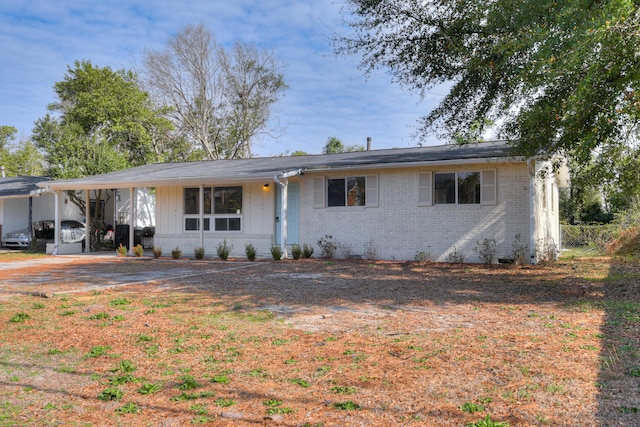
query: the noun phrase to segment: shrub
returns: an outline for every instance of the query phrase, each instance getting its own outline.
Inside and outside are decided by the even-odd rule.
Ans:
[[[328,258],[333,258],[337,249],[338,249],[338,244],[334,238],[330,235],[326,235],[318,240],[317,244],[321,249],[321,257]]]
[[[454,246],[453,251],[448,254],[445,260],[449,263],[455,263],[459,264],[464,263],[465,259],[465,257],[464,253],[460,251]]]
[[[142,245],[140,243],[133,248],[133,252],[136,257],[140,257],[143,255],[144,251],[144,249]]]
[[[226,239],[222,240],[224,241],[218,244],[216,249],[218,257],[222,260],[227,260],[230,253],[233,248],[233,245],[229,246],[226,241]]]
[[[162,247],[158,246],[159,247],[153,246],[152,251],[154,258],[160,258],[162,255]]]
[[[426,251],[420,251],[416,252],[414,259],[417,262],[421,264],[425,264],[430,263],[434,261],[434,257],[432,252],[430,248]]]
[[[496,240],[492,238],[485,238],[482,242],[478,241],[476,246],[474,250],[478,255],[481,261],[485,264],[493,264],[496,258],[497,249]]]
[[[345,259],[351,259],[353,255],[352,246],[348,244],[340,244],[339,247],[340,252],[341,256]]]
[[[512,244],[512,254],[515,265],[524,265],[527,261],[527,257],[529,249],[528,250],[528,245],[521,242],[521,234],[516,234],[515,238]]]
[[[256,259],[257,251],[257,250],[253,244],[247,244],[245,247],[245,253],[249,261],[253,261]]]
[[[302,249],[299,244],[293,244],[292,247],[292,251],[291,249],[293,259],[296,260],[300,259],[300,258],[302,254]]]
[[[282,250],[280,246],[274,245],[272,245],[270,250],[272,255],[272,258],[275,260],[281,260],[283,253],[282,255]]]
[[[180,259],[182,256],[182,252],[180,248],[179,247],[175,247],[171,252],[172,259]]]
[[[194,255],[196,259],[201,260],[204,258],[205,254],[205,248],[203,247],[198,247],[194,249]]]
[[[120,244],[118,248],[116,249],[117,253],[118,256],[123,257],[127,255],[127,251],[128,251],[127,247],[126,247],[121,244]]]
[[[372,239],[368,241],[368,242],[364,244],[364,257],[368,260],[373,261],[377,259],[378,257],[378,250],[373,239]]]
[[[306,258],[311,258],[313,254],[314,250],[315,249],[311,246],[305,243],[303,246],[303,257]]]

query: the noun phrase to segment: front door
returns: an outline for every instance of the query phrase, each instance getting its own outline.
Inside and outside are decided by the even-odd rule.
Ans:
[[[299,244],[299,183],[295,182],[290,182],[288,185],[288,211],[287,242],[288,245],[295,244]],[[276,199],[276,244],[281,244],[281,236],[282,214],[281,210],[282,190],[281,186],[277,184]]]

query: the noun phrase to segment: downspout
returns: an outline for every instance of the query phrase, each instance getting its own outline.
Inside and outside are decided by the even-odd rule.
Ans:
[[[274,182],[278,184],[282,189],[281,202],[281,217],[280,236],[282,253],[284,258],[288,257],[287,250],[287,244],[288,224],[287,220],[288,214],[288,178],[292,176],[300,175],[302,170],[298,169],[297,170],[291,171],[279,175],[274,175]],[[284,180],[284,183],[280,180]]]
[[[530,229],[529,234],[530,240],[529,244],[530,260],[531,264],[537,264],[536,245],[537,222],[536,217],[537,213],[536,198],[536,190],[535,179],[536,175],[535,166],[535,160],[528,159],[527,165],[530,176],[529,187],[529,202],[530,224]]]

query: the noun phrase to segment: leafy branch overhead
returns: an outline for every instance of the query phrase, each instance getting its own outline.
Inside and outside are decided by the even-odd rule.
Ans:
[[[390,69],[395,80],[423,94],[435,85],[450,82],[450,90],[437,107],[422,119],[424,136],[433,128],[452,139],[481,123],[495,123],[499,137],[514,141],[521,153],[527,155],[566,152],[577,162],[586,163],[591,159],[595,150],[618,145],[637,148],[640,98],[640,15],[637,2],[612,0],[532,0],[516,2],[508,0],[428,0],[420,2],[405,0],[349,0],[347,5],[351,34],[337,37],[336,50],[341,53],[362,55],[361,64],[367,72],[379,67]]]

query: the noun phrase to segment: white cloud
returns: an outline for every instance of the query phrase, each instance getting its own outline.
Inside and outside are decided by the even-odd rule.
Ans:
[[[332,33],[341,29],[340,3],[330,0],[303,2],[296,0],[236,0],[232,2],[197,0],[178,2],[174,0],[109,0],[97,2],[35,0],[4,5],[0,20],[0,52],[3,62],[0,73],[0,124],[16,126],[26,137],[30,134],[35,120],[46,113],[46,105],[54,101],[52,85],[63,78],[67,68],[75,61],[86,59],[99,66],[110,66],[115,69],[132,68],[144,49],[163,49],[168,39],[189,24],[204,23],[216,36],[220,43],[227,46],[236,41],[252,43],[272,49],[285,65],[284,74],[290,89],[278,107],[281,123],[288,124],[287,133],[277,143],[267,140],[256,150],[260,156],[298,150],[319,153],[328,137],[337,136],[346,144],[365,144],[367,135],[373,137],[374,148],[402,147],[417,144],[410,137],[419,116],[428,113],[432,103],[419,103],[419,97],[404,92],[383,73],[375,73],[367,80],[357,68],[358,58],[335,57],[330,46]]]

